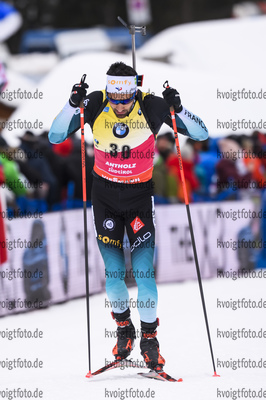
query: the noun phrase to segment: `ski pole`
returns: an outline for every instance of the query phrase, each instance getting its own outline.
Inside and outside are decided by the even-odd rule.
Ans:
[[[193,229],[191,216],[190,212],[188,196],[186,186],[182,160],[179,142],[178,135],[177,127],[176,123],[174,106],[170,106],[170,110],[174,133],[175,135],[175,142],[176,146],[180,172],[183,191],[188,219],[191,238],[196,268],[199,286],[202,303],[205,320],[210,349],[213,366],[214,372],[214,377],[219,377],[216,372],[215,364],[210,333],[207,314],[202,283],[201,275],[198,260],[196,247]],[[167,80],[163,86],[165,89],[170,87]]]
[[[132,64],[134,69],[136,70],[136,60],[135,41],[135,33],[137,32],[141,32],[143,36],[146,35],[146,26],[136,27],[138,26],[133,25],[129,25],[119,16],[118,15],[118,20],[128,29],[130,34],[131,34],[132,46]]]
[[[81,136],[81,153],[82,175],[83,204],[84,228],[84,237],[85,259],[85,264],[86,286],[86,298],[87,320],[87,325],[88,347],[88,357],[89,371],[85,377],[91,377],[91,360],[90,337],[90,315],[89,310],[90,312],[89,301],[89,278],[88,255],[88,251],[87,228],[87,205],[86,182],[86,168],[85,149],[84,126],[84,109],[83,98],[80,104],[80,114]],[[84,83],[86,78],[86,74],[84,74],[81,79],[80,84]]]

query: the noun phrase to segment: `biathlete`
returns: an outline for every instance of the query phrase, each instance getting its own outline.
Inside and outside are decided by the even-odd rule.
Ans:
[[[117,341],[112,353],[118,361],[130,356],[136,337],[135,329],[130,317],[130,308],[122,306],[129,303],[129,295],[125,281],[125,264],[123,250],[123,240],[125,227],[130,243],[132,266],[138,288],[138,308],[141,324],[141,332],[140,349],[147,366],[157,372],[162,371],[166,360],[160,355],[157,333],[158,320],[157,315],[157,289],[154,274],[153,261],[155,242],[155,220],[152,177],[154,148],[157,133],[164,122],[172,127],[169,107],[174,105],[178,132],[198,141],[207,140],[208,131],[202,120],[182,106],[179,94],[173,87],[165,89],[162,98],[149,93],[143,93],[138,89],[139,77],[134,69],[119,61],[111,65],[107,73],[106,89],[86,95],[87,83],[74,84],[69,100],[52,124],[49,134],[50,143],[61,143],[80,128],[79,104],[84,98],[84,121],[92,127],[95,156],[93,172],[92,207],[96,238],[105,266],[107,296],[112,306],[112,315],[117,324]]]

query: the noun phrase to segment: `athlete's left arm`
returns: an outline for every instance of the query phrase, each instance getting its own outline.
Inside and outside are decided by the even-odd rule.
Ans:
[[[176,121],[178,130],[182,133],[197,141],[202,141],[208,139],[208,131],[205,125],[201,119],[181,105],[181,101],[179,93],[174,89],[169,87],[164,90],[163,95],[164,99],[167,103],[168,107],[173,106],[175,110]],[[168,120],[171,119],[169,114],[165,121],[168,125],[172,126],[172,122]]]
[[[193,139],[193,140],[200,141],[206,140],[208,137],[208,131],[205,125],[202,120],[184,107],[182,106],[180,101],[179,107],[175,107],[176,120],[178,132]],[[172,122],[170,114],[169,105],[166,100],[160,97],[154,95],[150,95],[145,96],[143,103],[149,120],[150,126],[152,126],[156,135],[164,122],[172,128]]]
[[[191,112],[189,111],[183,106],[181,111],[179,113],[175,113],[177,126],[178,131],[188,136],[194,140],[199,141],[203,141],[207,139],[208,137],[208,131],[203,121],[197,116]],[[170,127],[171,125],[172,127],[172,121],[171,123]],[[186,130],[183,132],[181,131]]]

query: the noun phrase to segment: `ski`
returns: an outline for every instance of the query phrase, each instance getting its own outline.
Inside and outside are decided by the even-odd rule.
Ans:
[[[138,373],[138,375],[148,378],[153,379],[164,381],[175,382],[181,382],[184,380],[181,378],[177,380],[166,373],[162,371],[161,372],[157,372],[153,370],[151,370],[147,373]]]
[[[89,372],[86,376],[88,378],[98,375],[102,373],[110,370],[116,368],[123,367],[131,367],[135,368],[140,366],[136,365],[133,361],[124,359],[122,360],[116,360],[108,364],[103,367],[92,373]]]
[[[123,368],[128,367],[139,368],[139,366],[131,360],[124,359],[122,360],[116,360],[108,364],[103,367],[92,373],[89,372],[86,376],[88,378],[92,378],[90,377],[96,376],[102,373],[116,368],[123,367]],[[181,378],[177,380],[169,375],[163,371],[159,372],[153,371],[155,370],[150,370],[149,372],[145,373],[138,373],[140,376],[148,378],[153,379],[164,381],[175,382],[181,382],[184,380]]]

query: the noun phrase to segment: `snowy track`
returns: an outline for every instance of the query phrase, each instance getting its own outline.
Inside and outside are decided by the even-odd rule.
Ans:
[[[137,375],[142,369],[112,370],[91,379],[84,378],[88,371],[85,299],[77,300],[40,311],[8,317],[0,319],[0,331],[16,329],[43,330],[43,339],[17,339],[9,340],[0,336],[1,344],[0,368],[1,372],[0,399],[4,398],[5,391],[19,388],[33,391],[37,388],[43,391],[43,400],[78,400],[114,398],[143,398],[193,400],[213,400],[219,398],[234,398],[229,394],[231,390],[240,390],[236,398],[252,398],[251,396],[241,397],[241,389],[257,391],[266,390],[265,377],[265,368],[239,367],[237,369],[217,367],[220,378],[213,378],[212,365],[197,282],[183,283],[159,286],[159,304],[158,315],[161,321],[158,331],[161,353],[166,359],[166,372],[176,378],[183,377],[184,383],[159,382],[143,378]],[[243,308],[234,311],[230,308],[217,308],[217,301],[244,300],[246,306],[249,299],[258,302],[265,299],[265,283],[263,278],[237,279],[218,279],[203,281],[216,365],[217,360],[231,365],[233,361],[247,365],[249,359],[257,362],[266,360],[265,338],[218,338],[217,330],[226,331],[242,329],[255,331],[266,330],[265,309]],[[112,335],[116,326],[110,315],[110,310],[105,305],[105,294],[90,297],[91,321],[92,371],[96,370],[112,359],[111,352],[116,340]],[[43,361],[43,368],[18,368],[10,370],[3,368],[3,361],[17,359],[36,360]],[[131,358],[142,364],[138,339]],[[137,309],[132,309],[132,318],[138,333],[140,327]],[[137,292],[134,287],[130,292],[130,296],[135,299]],[[223,395],[221,391],[229,391]]]

